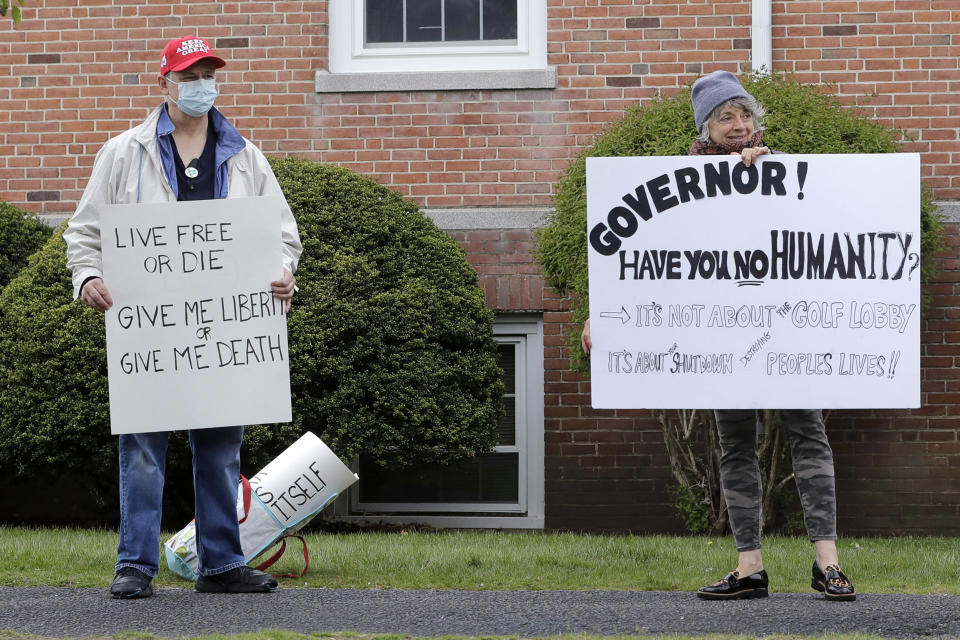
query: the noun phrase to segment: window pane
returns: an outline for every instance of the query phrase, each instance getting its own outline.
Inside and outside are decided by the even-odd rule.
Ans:
[[[516,368],[517,348],[516,344],[498,344],[498,363],[503,371],[504,393],[506,394],[503,400],[504,413],[499,422],[497,432],[497,444],[511,446],[516,444]]]
[[[403,11],[402,2],[398,0],[365,0],[366,38],[366,43],[397,43],[403,41],[402,19]]]
[[[483,40],[517,40],[517,0],[483,0]]]
[[[407,12],[407,42],[442,41],[442,33],[441,0],[406,0]],[[400,0],[395,0],[398,4]]]
[[[498,346],[498,363],[503,371],[503,381],[505,386],[504,393],[509,394],[516,394],[516,346],[513,344],[502,344]]]
[[[518,502],[519,458],[518,453],[489,453],[473,459],[445,466],[433,465],[402,470],[384,468],[368,462],[361,455],[360,466],[360,502],[432,503],[449,502]]]
[[[503,397],[504,414],[498,424],[496,445],[500,445],[511,446],[516,444],[516,397]]]
[[[480,40],[480,0],[445,0],[445,41],[475,41]]]

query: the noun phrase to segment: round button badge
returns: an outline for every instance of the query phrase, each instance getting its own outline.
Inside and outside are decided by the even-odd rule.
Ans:
[[[194,167],[187,167],[185,170],[185,174],[187,177],[192,179],[197,177],[199,174],[198,170]]]

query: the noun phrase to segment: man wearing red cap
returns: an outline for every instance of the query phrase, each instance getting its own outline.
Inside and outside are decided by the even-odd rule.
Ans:
[[[97,205],[147,203],[275,195],[284,196],[264,155],[238,132],[213,105],[217,95],[216,70],[226,65],[202,38],[190,36],[170,41],[163,51],[157,83],[165,100],[143,123],[108,141],[96,156],[92,176],[65,232],[68,266],[73,273],[74,295],[101,312],[114,304],[102,277],[100,232]],[[196,501],[196,526],[200,576],[195,586],[197,591],[239,593],[274,591],[278,584],[270,575],[247,567],[240,543],[236,505],[243,426],[190,430]],[[152,595],[151,581],[159,569],[161,506],[168,432],[119,435],[121,523],[116,574],[110,589],[113,598],[140,598]],[[281,235],[283,253],[282,278],[271,283],[272,292],[289,306],[294,290],[294,273],[302,248],[293,215],[283,199]]]

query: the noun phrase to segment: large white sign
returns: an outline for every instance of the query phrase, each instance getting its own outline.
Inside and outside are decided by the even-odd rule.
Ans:
[[[762,156],[750,169],[733,156],[591,158],[587,160],[587,219],[592,355],[592,400],[594,408],[843,408],[918,407],[920,403],[920,303],[919,156],[915,154],[845,155],[775,155]]]
[[[275,198],[243,198],[171,203],[103,206],[100,212],[104,281],[112,295],[114,306],[105,313],[111,422],[112,433],[131,433],[291,421],[291,410],[285,304],[271,294],[270,282],[281,278],[280,201]]]

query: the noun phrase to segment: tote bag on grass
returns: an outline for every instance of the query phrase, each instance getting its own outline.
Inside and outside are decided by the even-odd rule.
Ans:
[[[248,481],[241,476],[238,492],[237,507],[241,546],[247,564],[278,542],[282,542],[279,551],[255,568],[264,570],[278,560],[285,550],[287,537],[295,537],[302,542],[305,564],[301,577],[306,571],[310,562],[303,537],[292,535],[306,524],[318,513],[359,478],[314,434],[308,431],[299,439]],[[188,580],[197,580],[198,574],[195,522],[191,521],[188,525],[165,542],[164,548],[167,565],[174,573]]]

